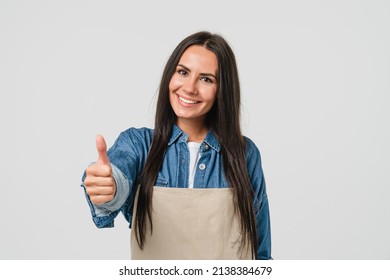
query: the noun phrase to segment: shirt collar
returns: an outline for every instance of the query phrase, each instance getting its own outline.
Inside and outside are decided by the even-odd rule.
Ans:
[[[176,125],[174,125],[172,131],[170,139],[168,143],[168,146],[172,145],[175,141],[182,142],[187,142],[188,140],[188,135],[184,132]],[[202,143],[203,146],[205,143],[212,148],[217,152],[220,152],[220,144],[219,142],[212,132],[209,130],[205,138]]]

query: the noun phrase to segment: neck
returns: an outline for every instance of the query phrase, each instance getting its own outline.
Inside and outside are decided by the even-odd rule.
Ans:
[[[184,119],[180,119],[180,117],[177,121],[177,124],[181,130],[185,132],[188,136],[188,142],[196,142],[201,143],[204,139],[208,131],[208,130],[205,124],[204,120],[197,120],[191,119],[193,120]]]

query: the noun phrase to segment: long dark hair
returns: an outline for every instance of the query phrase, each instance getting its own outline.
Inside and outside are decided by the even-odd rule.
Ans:
[[[226,41],[219,35],[206,32],[199,32],[189,36],[179,43],[168,60],[163,73],[160,85],[156,111],[154,133],[149,153],[140,178],[140,188],[134,229],[138,245],[143,249],[146,231],[146,224],[149,219],[152,233],[153,227],[151,220],[153,187],[162,164],[165,152],[171,135],[172,129],[177,119],[169,100],[169,85],[171,78],[182,55],[187,48],[193,45],[200,45],[211,51],[216,55],[218,62],[218,71],[217,75],[218,85],[216,101],[206,117],[206,123],[208,127],[217,138],[221,145],[222,160],[225,175],[230,187],[232,188],[235,211],[239,218],[242,240],[241,247],[249,245],[254,259],[258,243],[256,225],[256,221],[253,204],[254,193],[250,181],[246,166],[245,155],[246,145],[240,129],[240,88],[237,67],[234,53]]]

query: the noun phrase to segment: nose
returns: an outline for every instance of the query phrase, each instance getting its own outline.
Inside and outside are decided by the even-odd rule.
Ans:
[[[197,94],[197,80],[195,78],[189,77],[185,80],[182,90],[188,94]]]

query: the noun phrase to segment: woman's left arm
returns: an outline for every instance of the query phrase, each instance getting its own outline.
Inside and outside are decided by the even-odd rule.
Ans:
[[[268,199],[266,189],[266,185],[262,168],[261,160],[261,156],[259,150],[253,142],[248,138],[246,138],[247,147],[246,156],[246,160],[248,172],[253,189],[255,194],[253,204],[255,212],[257,223],[258,244],[257,253],[257,259],[272,259],[271,252],[271,232],[269,208]]]

